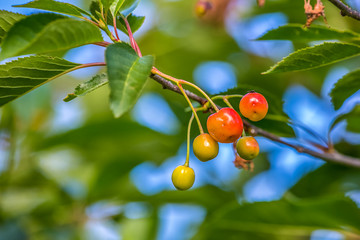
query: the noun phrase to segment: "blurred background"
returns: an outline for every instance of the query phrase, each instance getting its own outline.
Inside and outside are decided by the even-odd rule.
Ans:
[[[174,168],[185,161],[186,149],[186,128],[190,113],[185,111],[187,105],[182,96],[163,89],[158,83],[149,79],[144,92],[131,112],[119,119],[114,119],[108,107],[109,88],[105,86],[84,97],[66,103],[61,100],[80,83],[105,70],[101,68],[90,68],[74,72],[53,81],[3,107],[0,111],[0,240],[35,239],[78,239],[101,240],[138,239],[181,240],[195,238],[210,239],[359,239],[359,235],[348,232],[360,232],[360,170],[330,164],[259,137],[261,155],[254,160],[255,170],[251,172],[234,168],[234,157],[231,144],[221,144],[219,157],[204,164],[191,155],[190,165],[196,172],[195,187],[185,192],[176,191],[171,182],[171,174]],[[359,91],[348,100],[340,110],[335,111],[328,95],[336,81],[359,65],[360,58],[354,58],[331,66],[304,72],[269,75],[260,75],[276,62],[295,50],[315,43],[293,43],[289,41],[253,41],[269,30],[290,23],[306,23],[302,0],[268,0],[263,8],[258,8],[255,0],[214,0],[219,6],[218,11],[200,19],[194,14],[195,0],[142,0],[134,14],[146,16],[145,24],[135,35],[143,54],[156,56],[156,67],[165,73],[194,82],[210,94],[216,94],[238,86],[250,85],[262,88],[283,102],[283,111],[292,119],[306,126],[325,138],[330,137],[339,151],[360,158],[360,135],[346,131],[346,122],[341,123],[328,135],[328,129],[336,115],[347,112],[360,102]],[[90,45],[77,48],[61,54],[69,61],[84,63],[104,61],[104,48]],[[329,25],[334,28],[347,29],[360,32],[360,25],[353,19],[340,17],[339,10],[324,0]],[[10,6],[27,2],[22,0],[0,1],[0,9],[28,14],[39,12]],[[300,129],[291,129],[303,144],[307,140],[318,141]],[[65,1],[87,9],[91,1],[68,0]],[[360,1],[346,1],[355,8],[360,9]],[[194,126],[192,139],[198,134]],[[314,23],[324,25],[321,19]],[[286,138],[292,136],[280,131]],[[208,115],[202,114],[203,123]]]

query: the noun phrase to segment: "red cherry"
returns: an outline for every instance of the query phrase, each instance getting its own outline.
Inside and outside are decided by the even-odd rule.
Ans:
[[[230,108],[222,108],[217,112],[209,116],[207,120],[207,127],[208,131],[212,138],[218,142],[225,143],[229,143],[234,142],[242,135],[243,129],[243,124],[242,120],[240,116],[234,109]]]
[[[241,114],[252,121],[259,121],[263,119],[266,115],[268,111],[268,104],[264,96],[258,93],[254,92],[250,92],[243,96],[240,102],[239,107]]]

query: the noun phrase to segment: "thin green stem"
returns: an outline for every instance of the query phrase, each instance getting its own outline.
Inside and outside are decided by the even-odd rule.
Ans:
[[[202,127],[201,123],[196,111],[187,95],[186,94],[182,86],[178,81],[177,84],[180,90],[188,103],[191,108],[194,115],[198,124],[199,130],[201,135],[202,133],[203,135],[204,131]]]
[[[218,95],[211,98],[213,100],[218,100],[218,99],[222,100],[224,97],[228,99],[235,98],[242,98],[243,96],[244,95],[234,94],[232,95]]]
[[[227,97],[223,97],[223,100],[226,105],[231,108],[234,109],[230,102],[229,101]]]
[[[205,105],[197,108],[195,108],[195,110],[196,112],[201,111],[207,111],[209,107]]]
[[[189,167],[189,163],[190,149],[190,136],[192,123],[194,118],[194,114],[192,114],[190,119],[189,122],[187,132],[187,147],[186,160],[184,166]]]
[[[216,112],[220,111],[219,110],[217,106],[216,105],[206,93],[200,88],[196,85],[190,82],[183,80],[179,80],[181,84],[182,83],[188,85],[194,88],[200,92],[210,103]]]
[[[234,98],[242,98],[243,96],[244,95],[237,94],[234,94],[230,95],[226,95],[227,99]]]
[[[246,136],[246,133],[244,128],[243,130],[242,137]]]

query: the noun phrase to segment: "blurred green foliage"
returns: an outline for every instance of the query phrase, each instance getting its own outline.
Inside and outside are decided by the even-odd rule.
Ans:
[[[122,210],[104,218],[113,224],[123,239],[157,239],[162,219],[160,215],[161,208],[167,204],[196,205],[206,210],[205,219],[194,235],[196,239],[309,239],[314,230],[327,229],[341,232],[346,239],[360,239],[360,211],[357,205],[345,195],[350,191],[360,191],[360,170],[330,164],[326,164],[305,176],[278,201],[250,203],[244,201],[244,184],[269,168],[268,155],[264,152],[255,162],[256,167],[254,173],[240,170],[235,180],[221,184],[206,184],[183,193],[169,188],[151,195],[142,193],[131,179],[132,170],[141,163],[151,163],[158,168],[168,159],[175,156],[186,137],[185,129],[190,113],[185,113],[186,103],[180,95],[164,90],[155,81],[147,81],[145,92],[158,93],[163,96],[182,124],[181,128],[176,134],[168,135],[154,131],[135,122],[129,112],[120,119],[114,119],[108,107],[109,90],[106,86],[84,97],[75,99],[70,104],[79,104],[83,121],[79,123],[69,124],[65,130],[56,129],[56,108],[63,98],[79,84],[79,80],[69,76],[64,76],[15,101],[1,109],[0,135],[1,163],[6,166],[0,174],[0,240],[45,239],[94,239],[87,235],[87,223],[92,220],[88,213],[89,207],[100,202],[122,206],[131,203],[143,203],[146,207],[141,218],[129,218]],[[156,56],[156,66],[168,74],[191,81],[196,67],[204,61],[224,61],[230,63],[236,70],[238,86],[256,86],[266,91],[275,107],[270,112],[285,116],[281,108],[281,97],[286,89],[293,84],[302,84],[316,94],[320,93],[324,78],[332,66],[304,72],[269,75],[259,75],[274,64],[273,60],[257,56],[241,49],[223,27],[214,27],[196,18],[193,13],[194,1],[175,1],[153,0],[155,15],[145,20],[152,23],[151,29],[141,35],[138,40],[144,55],[152,54]],[[235,16],[239,21],[261,14],[279,12],[285,14],[291,23],[305,23],[302,1],[282,0],[268,2],[264,8],[253,7]],[[353,20],[341,17],[337,10],[326,1],[329,24],[335,28],[360,32],[360,25]],[[293,130],[283,123],[274,124],[270,119],[261,123],[261,127],[283,136],[293,136]],[[337,149],[350,155],[359,157],[359,147],[342,142],[336,145]],[[337,65],[352,68],[358,64],[358,58],[343,61]],[[308,46],[304,43],[293,43],[296,49]],[[207,113],[201,116],[202,122],[207,117]],[[184,238],[190,237],[184,232]],[[232,165],[231,158],[227,162]]]

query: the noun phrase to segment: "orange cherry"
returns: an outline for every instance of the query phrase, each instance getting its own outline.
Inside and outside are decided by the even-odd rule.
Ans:
[[[240,102],[239,107],[241,114],[252,121],[259,121],[263,119],[266,115],[268,111],[268,105],[267,101],[264,96],[258,93],[254,92],[250,92],[243,96]]]
[[[230,143],[234,142],[242,135],[243,129],[243,124],[242,120],[240,116],[234,109],[230,108],[222,108],[217,112],[209,116],[207,120],[207,127],[208,131],[212,138],[218,142],[225,143]]]

